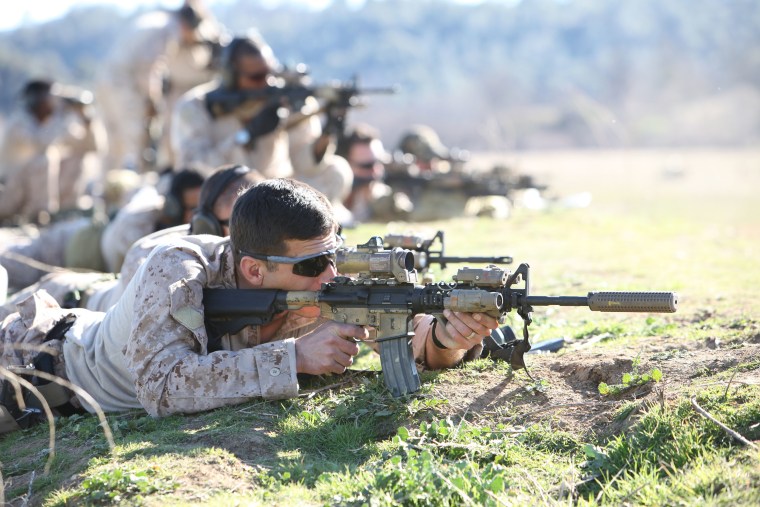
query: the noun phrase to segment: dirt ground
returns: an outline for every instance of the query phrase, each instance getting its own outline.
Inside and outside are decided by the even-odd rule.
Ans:
[[[644,406],[673,400],[686,391],[717,384],[728,385],[728,376],[713,377],[735,365],[760,360],[760,332],[756,328],[743,343],[722,344],[713,340],[678,339],[666,336],[642,345],[599,349],[583,343],[571,344],[560,353],[525,356],[531,377],[547,381],[546,388],[529,394],[525,387],[531,383],[522,372],[511,380],[490,371],[461,379],[468,384],[465,391],[457,382],[436,386],[436,394],[450,402],[445,411],[452,416],[506,416],[525,424],[549,420],[555,427],[582,435],[615,435],[633,422],[639,410],[634,410],[625,420],[613,422],[613,416],[624,402],[632,401]],[[760,221],[756,195],[760,186],[760,150],[641,150],[637,151],[611,151],[481,154],[473,158],[474,163],[486,168],[498,161],[507,161],[512,168],[548,185],[546,196],[558,198],[588,191],[593,197],[593,206],[603,213],[661,212],[696,220],[706,216],[705,227],[732,229],[741,226],[741,233],[753,235],[755,248],[746,255],[760,254]],[[633,360],[640,354],[639,371],[644,372],[656,368],[662,371],[662,381],[643,385],[615,396],[600,396],[598,383],[620,384],[623,373],[631,372]],[[709,305],[709,301],[695,300],[679,308],[684,327],[688,325],[689,314]],[[735,388],[742,383],[760,384],[760,378],[756,370],[738,373],[730,380]],[[746,310],[738,300],[734,312],[740,316]],[[711,259],[704,259],[706,267]]]
[[[447,383],[436,387],[436,396],[450,401],[442,410],[445,415],[454,416],[507,418],[516,423],[525,425],[549,420],[555,428],[579,435],[604,437],[618,434],[634,421],[640,407],[671,401],[695,388],[719,384],[728,386],[728,379],[716,380],[710,376],[740,364],[760,360],[760,340],[756,343],[746,343],[742,348],[720,349],[710,348],[710,344],[680,343],[667,343],[647,349],[647,356],[662,358],[658,360],[642,360],[638,371],[646,372],[656,368],[663,373],[662,381],[655,383],[651,382],[614,396],[601,396],[598,390],[599,383],[620,384],[623,373],[629,373],[639,350],[598,351],[594,350],[568,350],[561,354],[528,355],[525,359],[533,379],[546,381],[546,388],[538,392],[525,389],[533,384],[522,371],[511,379],[494,372],[482,372],[462,380],[468,387],[463,390],[459,382]],[[729,380],[735,388],[743,383],[760,384],[756,371],[739,372]],[[638,402],[638,407],[623,421],[613,421],[613,417],[624,402]]]
[[[506,377],[503,369],[474,371],[464,368],[447,372],[446,381],[435,383],[432,396],[449,401],[435,410],[456,419],[499,421],[526,427],[540,421],[590,441],[620,434],[652,405],[671,403],[685,394],[720,385],[734,390],[743,384],[759,385],[758,369],[725,373],[736,365],[760,362],[760,319],[751,312],[758,306],[756,273],[741,280],[732,264],[737,258],[756,259],[760,251],[760,204],[755,194],[760,187],[760,150],[727,151],[711,150],[656,150],[628,152],[564,152],[481,155],[473,159],[474,165],[508,161],[518,172],[523,172],[548,185],[547,198],[559,201],[566,196],[588,191],[593,196],[591,212],[614,217],[629,213],[678,216],[694,231],[694,222],[705,226],[685,242],[688,246],[712,239],[720,250],[726,238],[742,235],[741,252],[729,254],[719,282],[736,283],[737,291],[726,290],[716,297],[711,289],[715,282],[708,269],[712,259],[698,251],[686,254],[680,271],[687,270],[685,264],[705,263],[705,274],[699,288],[685,286],[683,291],[691,296],[673,317],[678,328],[696,330],[701,320],[714,316],[709,309],[718,298],[729,301],[721,307],[731,309],[722,319],[734,319],[743,327],[726,340],[664,335],[634,341],[622,340],[619,345],[597,346],[593,339],[570,339],[559,353],[526,355],[526,362],[532,380],[522,371]],[[211,447],[229,450],[246,465],[241,469],[220,458],[212,458],[179,479],[178,491],[186,501],[203,501],[198,492],[206,489],[251,492],[255,487],[249,479],[256,464],[277,458],[279,450],[273,445],[265,416],[261,425],[239,435],[201,433],[183,442],[188,447]],[[616,395],[602,396],[598,390],[599,383],[620,384],[623,374],[631,372],[636,358],[642,359],[637,369],[643,373],[656,368],[662,372],[662,380],[635,387]],[[551,249],[557,244],[542,237],[541,252],[529,244],[523,248],[531,255],[539,254],[544,265],[535,276],[549,278],[546,267],[566,261]],[[627,274],[627,266],[615,266],[612,274],[589,258],[583,272],[610,278],[615,284]],[[507,223],[509,233],[531,231],[532,215],[523,215],[514,223]],[[6,479],[6,491],[29,482],[28,473]],[[187,432],[206,424],[201,416],[187,419]],[[634,407],[623,420],[616,417],[621,407],[632,402]],[[504,242],[510,249],[516,244],[513,235]],[[452,228],[468,228],[468,223],[452,224]],[[222,476],[212,473],[221,469],[231,472]],[[571,236],[563,246],[576,240]]]

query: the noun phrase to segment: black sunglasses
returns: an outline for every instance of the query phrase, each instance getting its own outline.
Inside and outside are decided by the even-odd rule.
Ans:
[[[374,161],[370,161],[359,163],[355,163],[356,166],[360,168],[370,170],[368,169],[373,169],[377,162],[375,159]]]
[[[251,81],[256,82],[262,82],[266,80],[269,75],[269,71],[265,72],[251,73],[245,73],[241,74],[242,76]]]
[[[292,257],[260,254],[239,250],[240,254],[246,256],[261,260],[278,263],[289,264],[293,264],[293,273],[300,276],[309,277],[316,277],[321,275],[330,265],[335,266],[337,248],[306,256]]]

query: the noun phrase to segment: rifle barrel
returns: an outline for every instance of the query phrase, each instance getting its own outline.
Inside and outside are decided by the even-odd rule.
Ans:
[[[639,312],[672,313],[676,312],[678,305],[678,294],[674,292],[589,292],[587,297],[577,296],[525,296],[524,301],[531,306],[588,306],[592,311],[609,312]]]
[[[390,87],[373,87],[365,88],[365,87],[357,89],[358,94],[396,94],[399,90],[399,86],[392,86]]]

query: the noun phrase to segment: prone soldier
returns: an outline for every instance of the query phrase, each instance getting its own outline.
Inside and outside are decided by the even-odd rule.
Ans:
[[[498,165],[487,171],[474,171],[468,165],[470,152],[446,147],[432,128],[424,125],[415,125],[402,135],[392,161],[387,167],[385,182],[395,190],[406,193],[416,205],[408,220],[419,221],[445,219],[460,216],[488,216],[505,219],[510,214],[515,191],[536,186],[530,177],[514,174],[509,167]],[[447,206],[441,206],[441,202],[445,202]]]
[[[221,336],[219,350],[209,351],[209,337],[204,324],[203,289],[211,288],[281,289],[286,291],[315,290],[336,276],[334,256],[341,242],[337,233],[338,225],[328,200],[313,188],[294,180],[274,179],[256,184],[239,197],[233,208],[229,239],[207,235],[189,236],[155,248],[117,303],[105,313],[76,309],[62,309],[42,291],[19,304],[19,313],[6,317],[0,329],[0,365],[20,373],[33,374],[26,364],[42,364],[33,346],[44,343],[53,360],[46,362],[52,371],[86,390],[106,412],[142,408],[154,416],[196,412],[245,402],[254,398],[277,399],[298,395],[297,373],[319,374],[344,372],[360,349],[354,341],[368,338],[368,330],[361,326],[319,319],[319,307],[310,306],[278,313],[269,324],[243,327],[240,331]],[[429,368],[445,368],[461,362],[471,352],[480,353],[482,339],[498,326],[496,319],[485,314],[444,310],[448,323],[433,327],[434,317],[422,315],[415,319],[414,354],[418,361]],[[12,396],[4,400],[7,427],[18,420],[18,409]],[[66,403],[94,410],[86,401],[73,396]],[[96,355],[100,361],[87,360]]]
[[[14,312],[17,304],[37,291],[44,289],[62,306],[75,306],[95,311],[106,311],[116,303],[139,268],[145,261],[152,250],[159,245],[189,234],[211,234],[226,237],[229,233],[229,220],[234,202],[241,191],[258,181],[257,173],[244,166],[229,166],[221,168],[204,181],[200,191],[199,203],[188,223],[160,230],[139,239],[127,251],[118,278],[106,273],[86,273],[70,270],[62,270],[46,275],[38,282],[12,295],[7,302],[0,306],[0,321],[10,314]]]

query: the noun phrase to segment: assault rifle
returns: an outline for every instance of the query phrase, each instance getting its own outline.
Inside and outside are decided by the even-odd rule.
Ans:
[[[444,270],[448,264],[466,263],[471,264],[511,264],[514,259],[510,256],[472,256],[468,257],[448,256],[444,255],[445,244],[443,230],[438,230],[431,239],[418,234],[386,234],[383,240],[385,248],[391,249],[395,247],[411,250],[415,258],[415,268],[421,273],[426,272],[432,264],[438,264]],[[437,240],[439,244],[438,249],[433,251]]]
[[[423,192],[432,191],[443,193],[460,193],[470,197],[495,195],[507,197],[512,197],[513,192],[530,188],[546,189],[546,185],[539,184],[529,175],[515,173],[511,168],[501,164],[493,166],[490,170],[480,171],[468,171],[464,169],[464,165],[467,160],[460,158],[447,158],[452,168],[449,172],[438,172],[432,171],[422,172],[415,166],[414,157],[409,154],[394,154],[394,160],[386,166],[384,181],[395,190],[406,192],[414,202]]]
[[[259,102],[265,105],[279,104],[288,106],[293,110],[300,110],[308,97],[324,100],[325,104],[324,108],[329,114],[331,110],[346,110],[351,107],[362,105],[361,96],[372,94],[397,94],[397,87],[387,87],[359,88],[357,77],[347,82],[334,82],[323,85],[308,85],[306,79],[282,79],[274,78],[271,84],[261,90],[231,90],[220,87],[208,93],[206,97],[206,105],[209,112],[215,117],[231,114],[244,104],[251,102]]]
[[[513,344],[510,360],[514,368],[524,367],[522,355],[530,349],[528,327],[531,323],[533,306],[586,306],[593,311],[614,312],[676,312],[679,297],[674,292],[589,292],[587,296],[535,296],[530,293],[529,264],[521,264],[513,273],[494,266],[479,269],[461,268],[451,282],[417,285],[413,252],[399,248],[355,255],[346,254],[353,265],[337,265],[339,272],[361,271],[358,277],[338,276],[317,291],[287,291],[275,289],[204,289],[205,324],[209,338],[209,351],[218,350],[222,335],[237,333],[246,326],[267,324],[280,312],[318,305],[324,319],[376,328],[384,383],[395,398],[419,390],[420,382],[411,346],[413,334],[412,319],[417,314],[432,314],[441,320],[443,310],[486,313],[498,318],[515,309],[524,321],[523,340]]]

